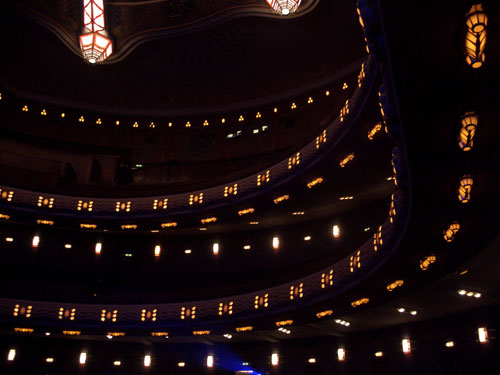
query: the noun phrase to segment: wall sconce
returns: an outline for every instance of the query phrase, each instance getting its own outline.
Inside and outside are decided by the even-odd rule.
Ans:
[[[486,43],[486,35],[487,17],[483,10],[482,4],[474,4],[466,15],[467,34],[466,35],[465,42],[466,62],[474,69],[480,68],[483,64],[485,59],[484,50]]]
[[[468,175],[465,175],[461,178],[460,183],[457,193],[458,193],[458,198],[461,203],[468,203],[470,199],[471,190],[473,185],[473,180],[472,176]]]
[[[473,146],[473,142],[475,134],[476,129],[478,124],[478,116],[473,112],[468,112],[464,114],[461,120],[461,128],[459,134],[458,144],[461,149],[466,152],[471,150]]]

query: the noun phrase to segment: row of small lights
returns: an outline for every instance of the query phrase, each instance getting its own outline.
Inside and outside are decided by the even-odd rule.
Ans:
[[[478,327],[478,339],[481,344],[485,344],[489,342],[488,332],[486,327]],[[411,353],[411,340],[408,338],[403,338],[401,342],[402,348],[402,352],[407,355]],[[344,362],[346,359],[346,352],[345,348],[341,347],[337,349],[337,358],[339,362]],[[213,368],[215,363],[215,358],[213,354],[206,356],[206,367]],[[16,349],[11,348],[8,352],[7,359],[8,362],[14,362],[17,353]],[[279,352],[273,352],[271,356],[271,362],[272,366],[279,366]],[[81,352],[78,361],[80,365],[85,365],[87,362],[88,352]],[[149,353],[144,356],[143,364],[146,368],[150,367],[152,363],[152,357]],[[455,342],[451,340],[445,342],[445,348],[451,348],[455,347]],[[384,356],[384,351],[378,351],[374,353],[375,357],[379,358]],[[54,363],[55,359],[52,357],[47,357],[45,360],[46,363]],[[123,364],[119,359],[112,362],[114,366],[120,366]],[[313,364],[317,363],[316,358],[312,357],[308,359],[308,363]],[[177,367],[186,367],[186,362],[178,362]],[[286,329],[281,330],[286,333]],[[248,365],[248,363],[244,363],[243,365]]]
[[[77,119],[79,124],[84,124],[86,120],[84,115],[80,115]],[[242,123],[246,120],[244,115],[240,114],[237,118],[237,123]],[[296,110],[298,107],[297,102],[293,101],[290,105],[290,110]],[[131,124],[132,128],[136,129],[142,126],[136,121],[132,121]],[[27,104],[21,107],[21,111],[26,113],[29,112],[29,108]],[[314,104],[314,99],[310,96],[306,101],[306,105]],[[257,111],[255,115],[255,119],[262,119],[263,115],[260,111]],[[98,117],[94,123],[99,126],[103,124],[102,118]],[[202,126],[205,127],[210,126],[210,122],[206,119],[202,121]],[[47,116],[47,109],[42,108],[40,112],[40,116]],[[220,124],[225,124],[229,121],[225,116],[220,119]],[[155,128],[156,126],[155,122],[151,121],[147,126],[150,128]],[[192,127],[192,122],[187,120],[184,126],[188,128]],[[346,90],[348,88],[348,84],[345,81],[342,85],[342,90]],[[67,117],[65,112],[61,112],[60,116],[63,120]],[[169,129],[174,126],[173,122],[169,120],[168,125]],[[324,93],[325,96],[330,96],[331,92],[327,89]],[[274,107],[272,111],[274,113],[278,113],[279,111],[278,107]],[[120,126],[121,123],[119,119],[115,121],[115,126]],[[2,100],[1,92],[0,94],[0,100]]]
[[[340,238],[340,225],[332,225],[332,238]],[[272,238],[272,248],[277,251],[280,247],[280,239],[277,235]],[[41,240],[39,235],[35,235],[32,239],[32,248],[38,248]],[[220,250],[220,244],[217,242],[212,244],[212,251],[214,255],[218,255]],[[96,255],[100,255],[102,251],[102,242],[97,242],[94,250]],[[160,245],[155,245],[154,250],[154,257],[160,257],[162,250]],[[246,244],[243,247],[244,250],[251,250],[251,245]],[[12,242],[15,240],[11,237],[5,237],[6,242]],[[72,244],[68,243],[63,246],[67,249],[72,249]],[[310,241],[312,237],[308,235],[304,237],[304,241]],[[191,249],[186,249],[185,251],[186,255],[191,253]]]
[[[55,207],[55,198],[41,195],[37,198],[37,206],[51,209]],[[79,199],[76,205],[76,210],[90,212],[94,211],[94,200],[84,201]],[[115,212],[132,212],[132,201],[115,201]],[[190,194],[188,201],[189,206],[203,203],[204,192],[196,194]],[[152,206],[153,210],[168,209],[168,198],[163,199],[155,199]],[[223,190],[225,198],[238,194],[238,183],[229,186],[225,186]],[[270,181],[270,170],[257,176],[257,187]],[[0,189],[0,197],[8,202],[12,202],[14,197],[14,192]],[[311,189],[324,182],[324,178],[319,176],[306,183],[307,188]],[[343,168],[354,159],[354,153],[351,153],[341,159],[339,163],[340,167]],[[300,152],[294,156],[289,158],[289,169],[300,163]],[[273,198],[273,204],[279,204],[290,199],[289,193]],[[255,209],[251,207],[237,211],[239,216],[255,213]],[[201,218],[201,224],[213,223],[217,221],[217,217]],[[83,229],[97,229],[97,224],[83,223],[79,225]],[[49,225],[54,225],[54,220],[49,220],[39,219],[36,224]],[[162,223],[162,228],[169,228],[177,226],[177,222]],[[138,225],[132,224],[122,225],[122,229],[136,229]],[[352,200],[354,196],[340,196],[338,200]],[[0,219],[9,220],[11,216],[4,214],[0,214]]]
[[[55,198],[40,195],[37,200],[37,206],[45,208],[54,208],[55,204]],[[132,212],[132,201],[116,201],[115,212]],[[76,210],[81,211],[93,212],[94,203],[92,200],[86,201],[78,200]],[[168,198],[162,199],[154,199],[153,204],[153,210],[167,209],[168,205]],[[199,204],[203,204],[204,192],[197,194],[191,194],[188,201],[189,205]],[[257,175],[257,187],[270,181],[270,172],[269,170],[261,174]],[[224,187],[224,197],[238,194],[238,184]],[[14,191],[2,190],[0,187],[0,197],[8,202],[13,201],[14,195]],[[379,132],[382,128],[382,124],[378,123],[368,132],[368,139],[373,140],[375,134]],[[351,153],[340,160],[339,165],[343,168],[354,159],[354,153]],[[300,152],[294,156],[289,158],[289,169],[300,163]],[[306,184],[309,189],[313,188],[324,181],[323,177],[317,177]],[[290,195],[286,194],[273,199],[274,204],[278,204],[286,201],[290,199]],[[97,224],[89,223],[80,223],[81,229],[97,229]],[[325,130],[317,139],[317,149],[326,139]],[[238,215],[242,215],[255,212],[253,208],[249,208],[238,211]],[[54,225],[54,221],[39,219],[36,223],[46,225]],[[177,222],[162,223],[162,228],[171,228],[177,226]],[[127,224],[120,226],[124,229],[137,229],[137,224]],[[201,220],[202,224],[217,221],[217,218],[207,218]],[[354,196],[340,196],[338,200],[352,200]],[[0,219],[9,220],[11,216],[4,214],[0,214]],[[395,178],[391,177],[385,179],[390,180]],[[251,225],[259,222],[250,222]],[[467,185],[463,188],[467,189]]]

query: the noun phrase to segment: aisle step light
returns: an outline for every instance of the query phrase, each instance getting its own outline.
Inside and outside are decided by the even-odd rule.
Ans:
[[[98,242],[97,242],[95,246],[95,253],[96,255],[100,255],[102,250],[102,243]]]
[[[16,354],[16,350],[14,349],[10,349],[8,353],[7,360],[10,361],[14,361]]]
[[[151,355],[145,355],[144,358],[144,367],[150,367],[151,365]]]

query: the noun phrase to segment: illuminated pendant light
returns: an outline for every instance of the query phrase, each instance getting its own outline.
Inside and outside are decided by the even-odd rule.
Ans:
[[[282,15],[287,15],[296,11],[298,8],[301,2],[301,0],[266,0],[271,7],[278,13]]]
[[[80,45],[84,58],[92,64],[106,60],[112,54],[112,43],[105,28],[104,9],[104,0],[83,0],[83,17],[84,29],[83,34],[80,35]]]

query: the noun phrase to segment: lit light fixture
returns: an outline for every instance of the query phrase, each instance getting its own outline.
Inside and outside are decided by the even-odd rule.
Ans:
[[[481,298],[482,294],[478,292],[468,291],[461,289],[463,290],[458,290],[458,294],[464,296],[464,295],[468,297]]]
[[[281,327],[277,329],[279,330],[277,331],[279,331],[288,335],[291,333],[291,330]]]
[[[249,332],[253,330],[253,326],[246,326],[242,327],[236,327],[236,332]]]
[[[185,249],[184,253],[185,251],[185,254],[191,254],[192,250],[190,249]]]
[[[224,334],[223,336],[227,339],[231,339],[232,337],[232,335],[230,334]]]
[[[461,149],[466,152],[471,150],[473,146],[473,142],[475,134],[476,129],[478,125],[478,116],[473,112],[467,112],[462,116],[461,121],[461,126],[458,139],[458,144]]]
[[[82,223],[80,224],[80,228],[85,229],[96,229],[97,227],[97,225],[96,224]]]
[[[63,246],[67,249],[71,249],[72,247],[72,245],[70,244],[66,244]]]
[[[424,271],[426,271],[430,265],[436,262],[436,256],[433,254],[430,255],[421,260],[419,264],[421,269]]]
[[[166,222],[161,224],[161,228],[172,228],[177,226],[177,222]]]
[[[161,247],[160,245],[156,245],[154,251],[154,255],[155,257],[159,257],[161,253]]]
[[[151,365],[151,355],[145,355],[144,358],[144,367],[150,367]]]
[[[381,123],[377,123],[368,133],[368,138],[369,140],[373,140],[374,136],[382,129],[382,125]]]
[[[113,50],[112,43],[105,28],[104,9],[104,0],[83,0],[83,19],[84,27],[83,34],[80,35],[80,45],[84,58],[92,64],[106,60],[111,54]]]
[[[479,342],[482,343],[487,343],[489,340],[488,336],[488,332],[486,328],[487,327],[481,327],[479,328],[478,329],[478,334]]]
[[[318,177],[308,182],[307,185],[308,188],[311,188],[323,182],[323,178],[322,177]]]
[[[360,306],[369,302],[369,298],[365,298],[367,297],[351,302],[351,306],[355,308],[356,307]]]
[[[278,204],[289,199],[289,195],[282,195],[284,196],[280,196],[274,199],[273,202],[276,204]]]
[[[102,250],[102,243],[98,242],[97,244],[96,242],[95,249],[95,253],[96,255],[100,255]]]
[[[304,241],[310,241],[311,240],[311,236],[305,236],[304,239]]]
[[[208,335],[209,335],[211,331],[209,330],[203,330],[199,331],[193,331],[193,335],[197,336]]]
[[[381,351],[378,351],[374,353],[375,357],[379,358],[383,356],[385,354]]]
[[[206,359],[206,364],[207,368],[213,368],[214,364],[214,356],[212,355],[208,355]]]
[[[281,327],[289,325],[292,325],[293,324],[293,320],[285,320],[281,321],[275,322],[275,324],[277,327]]]
[[[269,5],[278,13],[282,15],[288,15],[291,13],[295,12],[299,6],[301,2],[301,0],[266,0]]]
[[[178,367],[185,367],[186,363],[184,362],[178,362]]]
[[[332,229],[332,234],[334,238],[339,238],[340,234],[340,227],[338,225],[334,225]]]
[[[86,363],[87,355],[87,353],[86,352],[82,352],[80,353],[79,362],[82,366],[83,365]]]
[[[254,208],[248,208],[246,209],[245,209],[238,211],[238,215],[241,216],[247,214],[253,213],[255,211]]]
[[[409,339],[408,338],[404,338],[402,341],[402,347],[403,353],[408,354],[411,352],[411,343]]]
[[[45,359],[46,363],[52,363],[54,362],[54,358],[50,357],[49,357]]]
[[[308,363],[313,364],[315,364],[317,362],[316,359],[317,358],[309,358],[308,361]]]
[[[214,243],[212,247],[212,250],[214,255],[218,255],[219,253],[219,243]]]
[[[416,310],[412,310],[411,312],[410,310],[410,314],[413,316],[417,315],[418,312]]]
[[[272,242],[273,249],[275,250],[279,249],[280,244],[279,237],[273,237]]]
[[[447,341],[445,344],[445,345],[447,348],[451,348],[454,347],[454,341]]]
[[[201,219],[201,222],[202,224],[213,223],[217,221],[217,218],[215,217],[211,217],[207,218]]]
[[[7,360],[10,361],[14,361],[16,354],[16,350],[14,349],[10,349],[8,353]]]
[[[32,240],[32,246],[33,248],[37,248],[39,245],[40,241],[40,237],[37,235],[35,235]]]
[[[339,163],[340,167],[344,168],[347,164],[348,163],[354,159],[354,153],[351,153],[342,159]]]
[[[271,364],[274,366],[278,366],[279,364],[279,354],[277,353],[272,353],[271,360]]]
[[[389,292],[391,292],[397,288],[402,286],[404,284],[404,280],[397,280],[393,282],[388,284],[387,287],[386,287]]]
[[[467,18],[466,22],[467,30],[465,41],[466,62],[474,69],[480,68],[484,62],[485,58],[484,51],[486,43],[486,28],[488,20],[481,4],[473,4],[466,16]]]
[[[345,360],[345,349],[343,348],[338,348],[337,353],[339,363],[340,362],[346,361]]]
[[[244,245],[243,248],[245,250],[250,250],[251,249],[251,245]]]
[[[456,222],[449,224],[447,228],[444,230],[443,234],[443,238],[444,238],[446,242],[452,242],[454,239],[456,234],[460,229],[460,224]]]
[[[405,312],[405,308],[401,307],[399,308],[398,309],[399,314],[400,313],[404,313]]]
[[[472,188],[474,182],[472,176],[468,175],[464,175],[460,180],[460,181],[457,193],[458,193],[458,198],[461,203],[467,203],[469,202]]]
[[[114,361],[113,364],[115,366],[121,366],[121,361]]]

